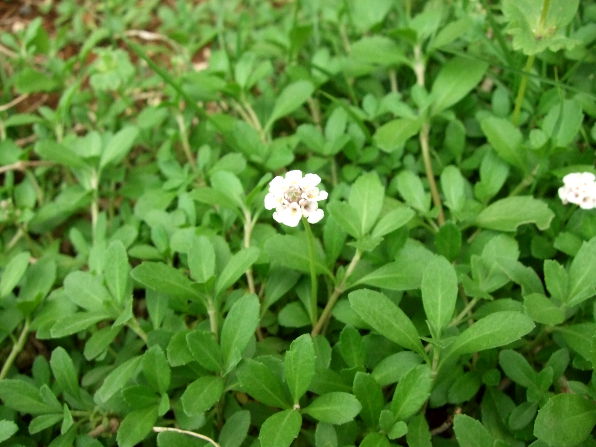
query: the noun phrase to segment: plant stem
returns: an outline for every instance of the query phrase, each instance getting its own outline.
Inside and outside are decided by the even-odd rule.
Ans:
[[[253,230],[255,221],[253,220],[251,215],[249,211],[245,209],[244,212],[244,227],[243,244],[244,248],[249,248],[250,246],[252,231]],[[249,268],[246,273],[246,276],[249,289],[249,292],[256,295],[256,291],[252,268]]]
[[[148,337],[144,330],[140,327],[140,325],[135,317],[133,317],[127,324],[128,327],[143,340],[146,344],[148,340]]]
[[[389,76],[391,92],[396,93],[398,93],[398,84],[396,72],[396,69],[390,69],[389,72]]]
[[[4,379],[7,375],[9,370],[14,362],[18,354],[23,350],[27,337],[29,330],[29,320],[30,319],[26,318],[23,328],[16,343],[13,346],[0,371],[0,380]]]
[[[183,151],[187,160],[193,172],[196,172],[196,163],[192,154],[188,138],[188,134],[184,120],[184,118],[181,113],[176,114],[176,119],[179,129],[180,135]]]
[[[514,109],[511,120],[514,125],[518,125],[520,117],[522,104],[524,99],[528,80],[528,75],[533,66],[535,58],[535,55],[529,55],[523,70],[524,72],[518,88]]]
[[[319,319],[311,332],[313,337],[320,333],[330,317],[333,308],[338,299],[343,293],[345,290],[347,280],[353,272],[361,257],[361,253],[358,249],[347,268],[345,273],[339,285],[335,287]]]
[[[209,442],[212,446],[217,447],[221,447],[217,442],[205,435],[200,434],[189,431],[176,428],[168,427],[164,427],[154,426],[153,431],[157,433],[164,432],[172,432],[186,435],[200,439]]]
[[[465,319],[469,313],[475,306],[478,303],[479,299],[477,298],[473,298],[465,307],[450,323],[448,327],[450,327],[458,325],[461,321]]]
[[[315,263],[315,242],[313,234],[309,223],[302,217],[302,222],[307,236],[308,244],[309,262],[311,282],[310,305],[309,311],[312,324],[315,325],[318,317],[317,313],[317,303],[318,287]]]
[[[425,171],[431,192],[431,196],[434,204],[438,210],[437,222],[441,227],[445,222],[445,218],[440,195],[434,176],[431,159],[429,142],[430,126],[428,119],[426,119],[422,126],[419,134],[419,138]],[[420,45],[414,46],[414,70],[416,77],[416,81],[419,86],[424,87],[425,83],[425,62],[422,54]]]
[[[214,304],[212,299],[209,299],[207,305],[207,310],[209,319],[210,327],[210,328],[216,339],[217,341],[218,339],[218,328],[217,315],[217,311]]]
[[[428,122],[425,122],[422,126],[419,136],[420,143],[426,175],[430,187],[432,199],[434,204],[438,210],[437,222],[441,227],[445,222],[445,218],[440,195],[434,176],[430,154],[429,139],[430,126]]]

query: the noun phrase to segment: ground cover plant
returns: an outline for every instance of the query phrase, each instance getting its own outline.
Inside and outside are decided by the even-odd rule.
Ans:
[[[332,0],[8,1],[0,3],[0,446],[172,446],[269,447],[592,446],[596,412],[596,300],[595,71],[596,3],[576,0]]]

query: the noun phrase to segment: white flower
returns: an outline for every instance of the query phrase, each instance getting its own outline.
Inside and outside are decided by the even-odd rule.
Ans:
[[[563,204],[572,203],[577,205],[584,209],[591,209],[596,208],[596,176],[589,172],[584,172],[580,173],[571,173],[565,176],[563,179],[564,186],[558,189],[558,194],[563,203]]]
[[[319,222],[324,216],[323,210],[318,207],[318,202],[327,199],[328,195],[326,191],[321,191],[318,187],[322,179],[316,174],[308,173],[303,176],[301,170],[293,170],[286,173],[285,176],[276,176],[269,184],[269,190],[264,200],[264,205],[267,210],[276,209],[272,217],[278,222],[288,226],[296,227],[299,223],[302,217],[306,218],[308,222],[313,224]]]

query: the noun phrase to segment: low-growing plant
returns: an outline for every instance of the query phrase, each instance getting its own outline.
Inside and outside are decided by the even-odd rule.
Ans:
[[[592,436],[596,422],[596,224],[594,52],[596,5],[576,0],[426,1],[359,0],[82,2],[64,0],[57,2],[7,2],[0,10],[5,30],[0,32],[0,246],[0,446],[173,446],[258,447],[517,446],[550,447],[596,446]]]

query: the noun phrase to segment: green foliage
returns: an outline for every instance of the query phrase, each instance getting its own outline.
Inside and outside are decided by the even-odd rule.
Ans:
[[[475,446],[594,447],[596,338],[596,213],[561,200],[558,192],[567,173],[595,172],[594,4],[575,0],[425,1],[131,1],[82,2],[59,0],[1,7],[0,66],[0,445],[22,446],[303,447]],[[319,223],[293,228],[277,223],[263,205],[271,180],[291,170],[317,174],[328,197],[316,203],[325,215]],[[302,188],[300,200],[316,191]]]

